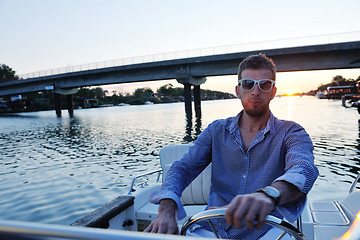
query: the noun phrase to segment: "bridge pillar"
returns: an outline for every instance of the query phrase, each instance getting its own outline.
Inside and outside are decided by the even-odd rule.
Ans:
[[[180,83],[184,85],[184,92],[185,110],[187,117],[191,119],[192,115],[191,102],[192,102],[191,95],[191,86],[194,86],[194,96],[195,114],[197,118],[201,118],[201,102],[200,89],[200,85],[206,82],[206,77],[194,77],[189,75],[188,71],[185,70],[177,72],[176,76],[176,80]]]
[[[55,108],[56,114],[59,117],[61,117],[61,95],[57,93],[54,93]]]
[[[73,88],[75,89],[67,89],[55,88],[54,94],[55,102],[55,107],[56,113],[58,117],[61,117],[61,95],[66,95],[66,99],[68,112],[71,117],[73,116],[74,111],[73,94],[78,92],[79,89]]]
[[[197,119],[201,118],[201,100],[200,85],[194,86],[193,89],[194,101],[195,111],[195,115]]]
[[[68,94],[70,95],[66,95],[67,103],[68,112],[71,117],[73,116],[74,110],[73,95],[74,94]]]
[[[184,97],[185,107],[186,117],[191,120],[192,118],[192,109],[191,102],[192,104],[191,89],[191,84],[187,83],[185,83],[184,86]]]

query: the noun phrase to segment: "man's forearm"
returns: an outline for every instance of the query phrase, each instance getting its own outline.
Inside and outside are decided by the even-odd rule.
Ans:
[[[296,186],[288,182],[284,181],[277,181],[270,185],[280,191],[280,200],[279,205],[286,203],[292,202],[300,198],[306,194],[302,192],[296,187]]]
[[[165,199],[160,200],[160,202],[158,210],[159,214],[165,213],[176,216],[177,210],[177,205],[175,201],[171,199],[167,198]]]
[[[174,234],[178,234],[178,228],[176,218],[177,210],[177,206],[175,201],[171,199],[162,199],[159,206],[158,213],[159,213],[155,220],[144,230],[145,232]]]

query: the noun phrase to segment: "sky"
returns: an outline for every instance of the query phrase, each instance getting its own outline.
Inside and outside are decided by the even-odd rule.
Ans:
[[[266,0],[251,1],[247,0],[172,0],[22,0],[0,0],[0,62],[9,66],[19,74],[23,74],[50,69],[130,57],[195,49],[264,41],[322,35],[324,39],[356,32],[359,40],[360,30],[360,0],[305,0],[299,1],[277,0],[270,1]],[[320,84],[329,83],[334,75],[341,75],[346,78],[357,78],[360,74],[360,69],[345,70],[317,71],[282,73],[277,74],[277,88],[279,94],[308,91],[317,88]],[[218,77],[208,77],[206,82],[200,88],[234,93],[237,76],[220,76]],[[149,87],[155,90],[160,86],[170,82],[175,86],[182,86],[173,81],[161,81],[141,83],[114,85],[102,87],[110,91],[131,92],[140,87]]]

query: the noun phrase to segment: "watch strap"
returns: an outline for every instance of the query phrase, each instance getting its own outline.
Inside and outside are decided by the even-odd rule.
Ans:
[[[256,191],[256,192],[260,192],[263,193],[271,199],[273,200],[275,207],[277,207],[280,201],[280,195],[279,191],[276,188],[269,186],[262,188]],[[275,191],[279,194],[278,195],[277,197],[269,193],[270,192],[266,189],[268,189],[271,188],[271,190]]]

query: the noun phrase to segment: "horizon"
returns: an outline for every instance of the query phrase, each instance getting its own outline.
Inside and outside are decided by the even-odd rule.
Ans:
[[[336,75],[340,75],[347,79],[357,79],[360,75],[360,69],[337,69],[335,70],[323,70],[309,71],[285,72],[277,73],[276,85],[277,89],[277,95],[281,95],[308,92],[312,90],[316,90],[320,85],[331,83],[332,80]],[[161,81],[150,82],[124,83],[120,88],[120,84],[110,85],[103,85],[100,87],[109,91],[109,93],[115,90],[119,93],[127,93],[131,94],[138,88],[147,87],[151,88],[154,92],[161,86],[170,83],[175,87],[183,87],[183,85],[174,80],[159,80]],[[207,81],[201,85],[201,89],[215,90],[228,93],[235,94],[235,87],[237,83],[237,75],[227,76],[207,77]],[[220,85],[218,81],[226,81],[226,84]],[[313,81],[313,77],[318,79],[321,81]]]

